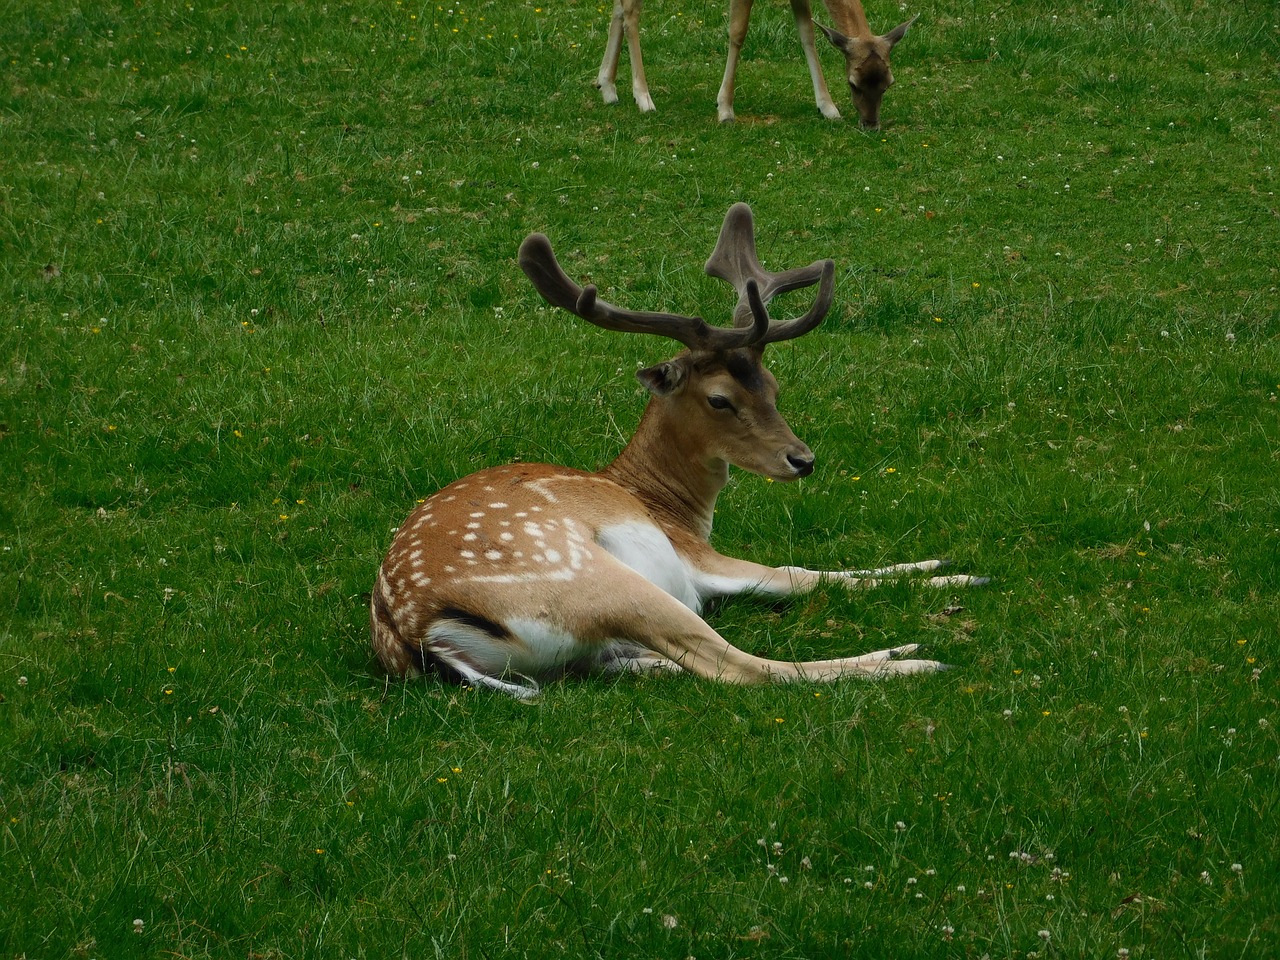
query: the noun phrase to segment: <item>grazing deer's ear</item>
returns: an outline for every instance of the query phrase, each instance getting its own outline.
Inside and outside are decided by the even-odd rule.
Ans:
[[[887,40],[891,47],[897,44],[903,37],[907,31],[914,23],[918,19],[919,14],[909,20],[900,24],[892,30],[885,34],[882,39]]]
[[[850,47],[851,43],[850,39],[836,30],[819,23],[815,20],[814,22],[824,33],[832,44],[837,48],[843,51],[847,51]]]
[[[652,395],[662,397],[667,396],[674,392],[684,381],[686,376],[685,366],[677,360],[672,360],[638,371],[636,375],[638,379]]]

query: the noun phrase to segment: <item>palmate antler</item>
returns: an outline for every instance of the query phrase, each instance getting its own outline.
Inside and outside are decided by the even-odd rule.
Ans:
[[[700,318],[659,312],[630,311],[599,300],[595,286],[580,287],[560,268],[548,239],[540,233],[530,234],[520,247],[518,262],[534,286],[548,302],[607,330],[655,334],[676,340],[692,350],[717,352],[793,339],[815,328],[827,314],[833,301],[834,263],[830,260],[819,261],[807,267],[775,273],[762,269],[756,251],[752,211],[746,203],[736,203],[727,212],[716,247],[705,266],[706,274],[728,281],[739,294],[733,328],[713,327]],[[773,324],[766,309],[770,300],[779,293],[820,282],[819,294],[809,311],[799,319]]]
[[[740,295],[734,316],[735,326],[743,326],[750,322],[750,309],[747,292],[749,283],[753,281],[759,288],[761,300],[767,305],[777,294],[823,282],[817,299],[806,316],[774,327],[767,342],[775,342],[796,337],[816,327],[831,307],[834,265],[831,260],[817,261],[809,266],[780,272],[770,272],[763,269],[757,255],[752,211],[746,203],[734,203],[727,213],[714,251],[705,264],[704,270],[708,275],[728,281]]]

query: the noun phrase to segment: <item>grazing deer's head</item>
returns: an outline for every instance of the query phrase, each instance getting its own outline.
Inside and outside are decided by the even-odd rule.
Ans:
[[[732,328],[709,326],[702,318],[621,309],[599,299],[595,286],[579,287],[561,269],[545,236],[533,233],[521,246],[519,263],[546,300],[604,329],[655,334],[676,340],[688,349],[671,359],[637,372],[638,379],[653,396],[645,419],[671,439],[666,446],[694,461],[689,467],[721,473],[728,463],[775,480],[793,480],[813,472],[814,456],[808,447],[796,437],[776,408],[778,383],[761,362],[766,345],[798,337],[818,326],[832,304],[834,265],[829,259],[805,267],[776,273],[764,270],[757,257],[751,208],[739,202],[727,213],[717,246],[706,264],[706,273],[731,283],[739,295]],[[766,304],[780,292],[820,283],[817,300],[802,317],[777,324],[770,320]]]
[[[869,29],[860,30],[851,37],[836,30],[817,23],[833,45],[844,54],[846,62],[846,75],[853,101],[858,112],[861,126],[868,129],[878,128],[880,107],[884,94],[894,82],[890,61],[891,52],[918,17],[913,17],[882,36],[873,35]]]

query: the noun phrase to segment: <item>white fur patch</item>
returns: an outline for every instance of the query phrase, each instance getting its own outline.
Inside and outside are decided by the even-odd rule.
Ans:
[[[589,655],[593,652],[593,647],[582,645],[568,632],[539,620],[520,618],[512,618],[504,623],[507,630],[522,642],[524,649],[511,651],[510,668],[518,672],[536,674],[552,670]]]
[[[596,539],[597,543],[615,558],[695,612],[701,613],[702,599],[693,572],[680,556],[664,533],[653,524],[641,522],[629,522],[600,529]]]

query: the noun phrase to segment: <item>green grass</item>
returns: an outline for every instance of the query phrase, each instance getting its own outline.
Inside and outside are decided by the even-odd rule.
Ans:
[[[1277,212],[1280,26],[1269,2],[938,3],[898,47],[881,133],[859,132],[831,50],[822,53],[845,122],[818,115],[785,3],[757,4],[730,128],[714,121],[725,39],[720,6],[648,0],[644,43],[657,114],[601,105],[592,86],[608,20],[602,4],[557,0],[427,4],[57,4],[41,0],[7,9],[0,49],[0,846],[0,955],[19,957],[984,957],[1272,957],[1280,947],[1280,721],[1275,669],[1280,619],[1280,228]],[[685,678],[555,683],[534,706],[429,682],[388,685],[368,654],[364,591],[414,499],[478,467],[519,458],[593,468],[616,454],[644,405],[631,371],[665,356],[659,341],[607,334],[546,308],[514,264],[517,243],[533,229],[550,235],[568,271],[623,305],[726,317],[731,298],[700,272],[726,208],[750,201],[768,266],[837,259],[837,304],[820,330],[769,352],[791,425],[818,453],[818,473],[789,487],[738,474],[721,501],[714,541],[724,552],[772,563],[851,568],[944,555],[994,583],[958,598],[895,586],[859,596],[828,589],[786,605],[733,601],[710,619],[743,648],[802,659],[918,642],[958,671],[886,683],[734,689]],[[884,30],[900,12],[874,0],[870,20]]]

